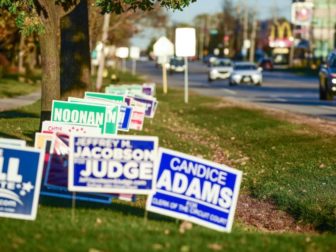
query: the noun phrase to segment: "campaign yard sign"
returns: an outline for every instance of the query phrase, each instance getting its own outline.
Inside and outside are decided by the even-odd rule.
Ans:
[[[137,107],[133,107],[133,109],[130,124],[129,128],[133,130],[136,130],[141,131],[143,128],[143,126],[145,118],[145,108],[140,107],[136,106]]]
[[[96,97],[91,97],[83,99],[82,98],[68,97],[68,101],[70,102],[91,104],[95,105],[97,104],[99,105],[114,106],[118,105],[119,107],[118,128],[118,130],[123,131],[129,131],[130,127],[130,123],[132,114],[133,107],[125,105],[123,105],[127,103],[118,103],[114,101]]]
[[[4,138],[0,138],[0,145],[12,146],[16,146],[25,147],[26,145],[26,141],[18,139]]]
[[[158,143],[158,137],[138,136],[88,136],[72,135],[70,139],[69,172],[69,182],[68,187],[70,191],[83,192],[127,193],[134,194],[149,194],[153,187],[153,179],[154,163],[156,159]]]
[[[101,128],[98,127],[98,125],[94,126],[87,126],[57,122],[47,121],[43,121],[42,124],[41,132],[44,133],[53,133],[60,132],[68,134],[74,133],[91,134],[101,134]]]
[[[149,211],[180,219],[187,220],[206,227],[220,231],[231,231],[241,180],[242,172],[235,169],[198,158],[178,152],[163,148],[159,148],[158,159],[157,164],[155,169],[157,173],[156,180],[156,184],[152,194],[150,194],[147,200],[146,209]]]
[[[118,125],[119,105],[108,105],[110,106],[79,103],[75,103],[62,101],[53,100],[52,110],[51,121],[55,122],[59,122],[68,123],[86,126],[94,126],[98,125],[102,132],[106,134],[116,134],[117,132]]]
[[[32,220],[36,219],[39,196],[43,164],[43,155],[41,151],[37,149],[26,147],[12,147],[1,145],[0,148],[0,216],[19,219]]]
[[[147,96],[133,96],[135,97],[131,97],[134,101],[142,103],[145,105],[145,116],[148,118],[153,118],[155,114],[155,110],[158,102],[157,101],[155,98]]]
[[[120,107],[120,117],[118,127],[119,130],[124,131],[129,131],[130,127],[131,120],[133,113],[132,114],[133,110],[134,109],[130,106],[126,106],[122,105]]]
[[[144,83],[142,86],[142,93],[150,96],[154,96],[155,94],[155,87],[156,87],[155,83]]]
[[[105,93],[108,94],[123,96],[127,95],[128,91],[127,88],[118,87],[114,87],[111,85],[112,86],[107,86],[105,89]]]
[[[36,133],[40,137],[36,140],[40,142],[35,142],[37,148],[44,150],[44,157],[43,172],[41,190],[40,195],[65,199],[74,199],[76,200],[93,202],[97,203],[110,204],[115,195],[107,194],[101,194],[79,193],[74,194],[68,191],[67,185],[68,183],[67,176],[68,178],[68,140],[68,136],[64,134],[42,134]]]
[[[125,96],[123,95],[118,95],[110,94],[95,92],[85,92],[85,98],[99,98],[108,100],[117,102],[122,103],[124,102]]]

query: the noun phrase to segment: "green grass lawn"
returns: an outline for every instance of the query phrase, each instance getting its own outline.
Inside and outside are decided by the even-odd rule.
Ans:
[[[242,193],[249,193],[259,199],[273,201],[279,208],[287,211],[300,222],[311,223],[321,232],[301,234],[287,233],[274,233],[259,231],[240,220],[236,220],[231,234],[220,233],[195,225],[185,233],[179,233],[179,223],[172,219],[150,213],[148,220],[144,220],[144,198],[140,197],[136,203],[113,202],[111,206],[83,204],[77,204],[75,224],[71,220],[71,209],[62,202],[43,198],[39,210],[36,222],[1,219],[0,232],[2,238],[0,242],[1,251],[19,250],[28,251],[186,251],[336,251],[336,159],[333,153],[336,147],[336,137],[319,131],[308,126],[289,123],[260,111],[233,106],[218,99],[191,94],[189,105],[183,104],[183,93],[179,90],[170,90],[165,97],[159,89],[158,99],[160,101],[156,117],[151,121],[146,121],[143,134],[160,136],[160,146],[203,157],[214,161],[227,163],[243,171]],[[0,113],[0,136],[23,138],[32,143],[34,133],[38,128],[38,116],[39,104],[37,103],[20,110]]]
[[[102,88],[103,91],[105,87],[111,84],[119,85],[120,84],[129,84],[144,83],[145,81],[146,80],[139,75],[134,75],[129,71],[123,71],[119,69],[115,68],[110,68],[108,71],[108,76],[106,76],[103,80],[103,90]],[[91,80],[95,83],[96,81],[97,75],[93,76]]]
[[[36,82],[26,83],[28,82],[21,82],[17,80],[18,76],[8,76],[0,79],[0,98],[8,98],[28,94],[38,90],[40,88],[40,84],[36,84]]]

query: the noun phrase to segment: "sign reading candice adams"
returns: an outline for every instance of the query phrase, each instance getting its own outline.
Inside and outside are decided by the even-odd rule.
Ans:
[[[155,170],[157,171],[156,184],[153,194],[149,195],[146,206],[147,210],[161,214],[189,221],[220,231],[225,231],[230,232],[232,226],[239,190],[242,174],[241,172],[232,168],[188,155],[159,147],[157,166]]]

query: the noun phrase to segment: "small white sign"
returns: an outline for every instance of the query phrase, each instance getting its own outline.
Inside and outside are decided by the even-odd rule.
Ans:
[[[174,54],[174,46],[172,42],[167,38],[163,36],[156,41],[156,42],[153,47],[153,51],[155,56],[158,57],[164,57],[173,56]]]
[[[130,49],[130,58],[133,59],[139,59],[140,57],[140,49],[141,48],[137,47],[132,46]]]
[[[196,55],[196,33],[195,28],[177,28],[176,31],[175,36],[176,56],[181,57],[191,57]]]
[[[126,47],[120,47],[116,49],[116,56],[123,59],[127,58],[129,55],[129,49]]]

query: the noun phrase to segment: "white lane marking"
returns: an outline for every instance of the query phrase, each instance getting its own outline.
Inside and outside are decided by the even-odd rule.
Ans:
[[[326,108],[327,109],[336,111],[336,107],[332,106],[323,105],[319,107]]]
[[[230,94],[235,95],[238,93],[236,92],[231,90],[225,89],[223,89],[223,91]]]
[[[277,96],[270,96],[272,100],[273,99],[276,101],[283,102],[287,102],[287,99],[281,98]]]

